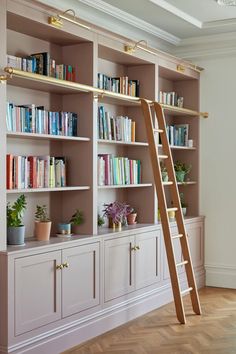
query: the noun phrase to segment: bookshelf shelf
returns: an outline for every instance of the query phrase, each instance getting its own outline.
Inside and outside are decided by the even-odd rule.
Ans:
[[[101,144],[110,144],[119,145],[136,146],[144,146],[148,147],[148,143],[142,142],[130,142],[118,141],[106,140],[102,139],[98,139],[98,143]]]
[[[197,182],[195,181],[189,181],[185,182],[181,183],[183,182],[178,182],[176,183],[180,186],[193,185],[197,184]]]
[[[193,116],[198,117],[203,114],[200,112],[185,108],[182,108],[174,106],[169,105],[161,104],[162,108],[163,108],[165,113],[168,114],[170,114],[174,116]]]
[[[49,192],[54,192],[73,191],[83,191],[88,190],[91,188],[88,186],[72,186],[74,187],[70,187],[46,188],[41,188],[23,189],[15,189],[7,190],[7,194],[27,193],[33,193],[38,192],[36,193]]]
[[[196,147],[180,146],[170,145],[170,148],[174,150],[188,150],[192,151],[196,150]],[[160,144],[157,145],[159,146],[157,147],[162,148],[162,145]]]
[[[141,184],[137,184],[121,185],[110,185],[98,186],[98,189],[112,189],[129,188],[137,188],[152,187],[152,183],[143,183]]]
[[[85,137],[64,136],[60,136],[45,134],[26,133],[16,132],[7,132],[7,137],[10,138],[29,139],[37,139],[48,140],[65,141],[86,142],[90,141],[90,139]]]

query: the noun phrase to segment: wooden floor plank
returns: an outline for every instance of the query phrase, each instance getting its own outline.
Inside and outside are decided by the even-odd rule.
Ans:
[[[193,315],[191,311],[191,304],[188,296],[184,297],[187,319],[187,325],[181,325],[176,322],[175,312],[173,303],[167,305],[115,329],[66,352],[68,354],[163,354],[236,354],[236,290],[231,289],[211,288],[205,288],[200,291],[200,298],[203,312],[202,316]]]

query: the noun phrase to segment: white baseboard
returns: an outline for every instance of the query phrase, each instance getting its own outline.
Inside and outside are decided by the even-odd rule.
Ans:
[[[206,272],[206,286],[219,287],[236,289],[236,266],[216,265],[214,265],[210,264],[212,265],[207,265],[205,266]]]
[[[170,285],[165,285],[136,297],[132,299],[113,306],[111,308],[102,310],[90,317],[88,321],[80,322],[76,325],[67,328],[66,330],[58,329],[58,334],[56,328],[53,335],[45,334],[44,338],[37,340],[33,343],[33,337],[30,342],[25,341],[9,348],[10,349],[2,348],[1,354],[9,353],[16,354],[58,354],[92,338],[93,338],[119,326],[160,307],[172,301],[173,299],[172,290]],[[196,273],[196,281],[199,288],[203,287],[205,284],[205,274],[203,270]],[[188,285],[184,282],[181,285],[183,288]]]

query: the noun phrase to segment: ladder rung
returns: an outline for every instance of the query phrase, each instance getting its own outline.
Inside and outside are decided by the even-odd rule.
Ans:
[[[188,261],[186,260],[184,261],[183,261],[179,263],[176,264],[176,267],[182,266],[183,265],[188,264]]]
[[[167,212],[176,211],[178,211],[178,208],[174,207],[175,208],[167,208]]]
[[[168,159],[169,156],[167,155],[159,155],[159,157],[158,155],[159,159]]]
[[[165,132],[161,129],[153,129],[154,133],[162,133]]]
[[[173,238],[171,239],[175,239],[183,237],[183,234],[179,234],[171,237]]]
[[[182,291],[181,290],[181,294],[182,296],[192,291],[193,289],[194,288],[190,287],[186,289]]]
[[[170,181],[166,182],[162,182],[164,186],[167,185],[165,186],[169,185],[173,185],[173,181]]]

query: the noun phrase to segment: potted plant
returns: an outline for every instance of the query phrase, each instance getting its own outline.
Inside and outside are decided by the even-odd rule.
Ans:
[[[99,214],[98,213],[98,217],[97,221],[98,227],[102,227],[105,223],[105,221],[103,217]]]
[[[162,160],[160,163],[161,172],[162,176],[162,181],[164,182],[168,182],[168,175],[166,167],[164,163],[163,162]]]
[[[27,205],[25,195],[20,195],[17,199],[12,205],[9,202],[7,205],[7,241],[9,245],[20,245],[24,244],[25,232],[25,227],[22,220],[24,215],[25,210]]]
[[[77,208],[75,212],[72,216],[71,220],[70,220],[72,227],[73,231],[75,234],[79,234],[80,230],[79,226],[84,223],[84,216],[82,211],[78,209]]]
[[[184,193],[180,193],[180,195],[179,193],[181,205],[183,216],[186,216],[187,212],[187,208],[188,206],[186,202],[184,200]]]
[[[133,208],[131,208],[131,210],[129,214],[127,215],[127,219],[128,225],[133,225],[137,223],[136,219],[137,217],[137,213],[135,209]]]
[[[47,206],[45,205],[39,206],[41,205],[37,205],[36,207],[35,218],[35,237],[40,241],[45,241],[49,240],[50,236],[51,229],[51,225],[52,223],[48,216],[47,210]]]
[[[129,215],[132,209],[128,204],[115,201],[115,202],[108,204],[104,204],[105,209],[103,210],[104,214],[103,215],[107,217],[109,221],[109,227],[112,228],[119,227],[117,228],[121,229],[122,223],[126,224],[126,220],[128,213]]]
[[[192,167],[191,165],[185,165],[187,164],[180,162],[182,161],[176,161],[174,165],[174,166],[176,177],[177,182],[185,183],[184,182],[186,176],[190,171]]]

